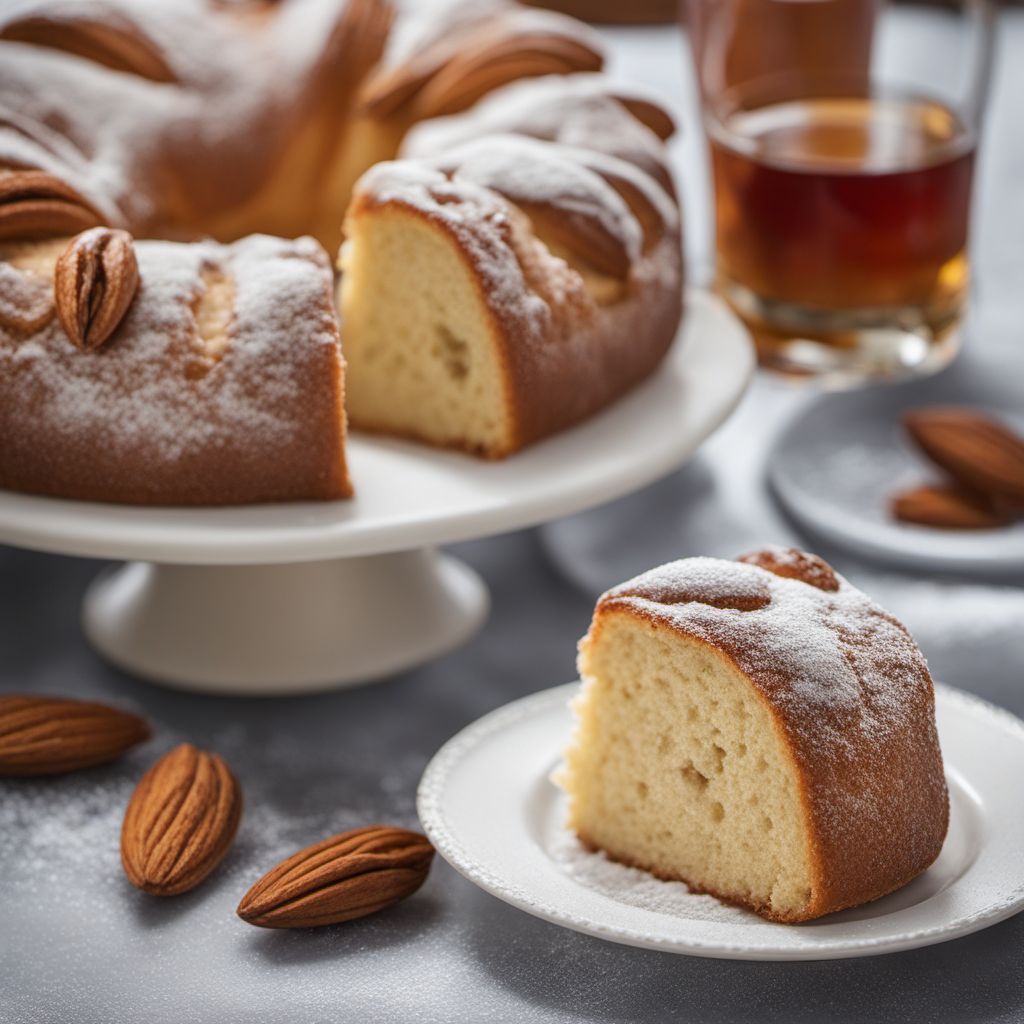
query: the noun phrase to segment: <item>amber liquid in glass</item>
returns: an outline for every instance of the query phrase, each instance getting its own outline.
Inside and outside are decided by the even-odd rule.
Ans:
[[[715,184],[719,288],[753,327],[763,353],[796,337],[839,348],[862,345],[864,331],[910,330],[930,344],[939,342],[959,322],[969,281],[966,248],[974,146],[955,115],[940,103],[920,98],[856,96],[797,100],[738,110],[710,128]]]

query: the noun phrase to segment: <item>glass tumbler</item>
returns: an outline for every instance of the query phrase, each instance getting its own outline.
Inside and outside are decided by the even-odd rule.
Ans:
[[[991,64],[995,11],[990,0],[891,2],[884,0],[688,0],[685,6],[713,171],[716,233],[716,288],[752,329],[762,365],[837,387],[932,373],[953,359],[960,345],[970,279],[967,249],[972,178]]]

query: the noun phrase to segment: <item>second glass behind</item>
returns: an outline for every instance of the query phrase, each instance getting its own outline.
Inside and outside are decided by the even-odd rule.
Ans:
[[[878,0],[688,0],[688,18],[713,165],[717,242],[716,285],[753,331],[763,365],[838,387],[932,372],[950,361],[959,346],[969,284],[967,237],[975,151],[990,62],[993,11],[981,0],[943,6]]]

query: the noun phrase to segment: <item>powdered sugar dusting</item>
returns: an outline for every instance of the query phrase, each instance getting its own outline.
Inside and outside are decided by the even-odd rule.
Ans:
[[[590,27],[554,11],[532,9],[497,0],[414,0],[402,5],[401,14],[390,34],[382,63],[387,70],[404,63],[412,73],[430,74],[454,56],[481,45],[480,29],[484,28],[504,36],[567,35],[599,53],[604,49],[600,36]]]
[[[706,557],[695,557],[654,570],[614,588],[608,595],[639,593],[646,599],[665,604],[695,603],[699,606],[729,607],[723,602],[752,603],[768,603],[771,592],[763,573],[739,563],[723,563],[731,566],[728,573],[722,572],[722,560]]]
[[[642,236],[638,223],[617,192],[598,175],[571,159],[558,148],[528,138],[511,135],[492,135],[481,141],[466,144],[445,155],[438,163],[442,169],[500,193],[515,202],[548,205],[567,214],[596,222],[609,235],[618,240],[632,262],[639,258]]]
[[[403,142],[402,154],[408,156],[430,156],[444,153],[452,147],[488,134],[513,133],[611,155],[643,168],[661,180],[667,180],[662,143],[653,132],[629,113],[614,97],[635,97],[659,106],[657,97],[634,85],[622,83],[601,74],[584,74],[545,76],[513,83],[496,90],[466,112],[425,122],[414,127]]]
[[[330,300],[331,276],[326,255],[312,238],[291,242],[257,235],[231,245],[136,242],[141,285],[133,303],[113,339],[95,353],[82,353],[72,345],[55,319],[41,331],[24,338],[0,332],[0,373],[20,383],[6,392],[4,413],[22,434],[34,428],[65,440],[71,449],[83,436],[121,453],[145,452],[145,463],[173,463],[184,455],[234,438],[270,450],[303,431],[304,380],[312,363],[322,363],[325,348],[337,359],[338,337]],[[209,358],[198,339],[194,309],[204,296],[203,270],[218,267],[236,290],[228,332],[231,342],[220,359]]]
[[[602,852],[592,852],[586,849],[575,836],[566,830],[559,830],[549,843],[548,851],[555,863],[577,883],[610,899],[639,909],[692,920],[734,923],[750,916],[748,912],[725,904],[710,896],[691,893],[685,883],[659,880],[648,872],[612,861]]]
[[[924,659],[905,630],[866,596],[840,577],[840,590],[829,594],[803,581],[780,576],[753,565],[710,558],[692,558],[662,566],[610,590],[605,598],[635,603],[686,632],[728,649],[745,670],[760,677],[772,677],[772,699],[803,706],[862,712],[861,729],[886,733],[900,727],[901,691],[915,689],[925,670]],[[736,608],[724,603],[756,599],[758,607]],[[831,738],[842,743],[842,734]]]
[[[26,17],[110,20],[145,52],[157,54],[176,80],[168,82],[109,68],[91,59],[49,47],[5,40],[0,43],[0,163],[43,168],[72,184],[103,210],[109,224],[128,226],[137,235],[165,235],[186,195],[188,207],[211,219],[251,197],[267,180],[306,108],[320,100],[311,86],[333,24],[344,7],[335,0],[295,0],[279,5],[210,4],[202,0],[119,0],[115,3],[73,5],[31,0],[4,14],[5,21]]]

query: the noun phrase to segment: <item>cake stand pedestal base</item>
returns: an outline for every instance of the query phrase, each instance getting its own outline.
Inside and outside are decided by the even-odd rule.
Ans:
[[[138,676],[193,691],[256,695],[309,692],[368,682],[422,663],[462,644],[485,620],[489,601],[483,581],[466,565],[431,549],[327,561],[257,566],[191,566],[132,562],[102,574],[87,591],[83,611],[83,628],[94,647],[111,662]]]

